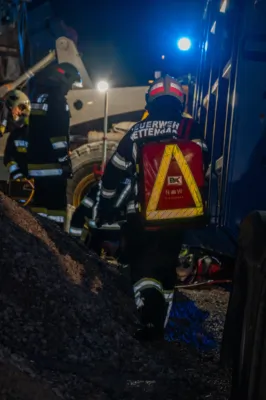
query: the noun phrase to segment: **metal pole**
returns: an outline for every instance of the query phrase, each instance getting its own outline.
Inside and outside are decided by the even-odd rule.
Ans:
[[[107,159],[107,140],[108,122],[108,89],[105,93],[104,104],[104,127],[103,146],[103,150],[102,165],[101,169],[103,174],[104,171]]]

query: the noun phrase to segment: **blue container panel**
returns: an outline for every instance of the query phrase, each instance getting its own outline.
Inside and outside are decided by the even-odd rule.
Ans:
[[[239,46],[240,51],[237,72],[234,113],[233,118],[231,149],[229,156],[229,168],[228,181],[225,190],[227,191],[226,206],[226,215],[225,224],[232,230],[236,231],[237,226],[246,215],[255,209],[266,209],[266,186],[265,182],[266,166],[266,137],[265,122],[261,120],[261,115],[266,113],[266,76],[265,72],[266,68],[266,42],[260,40],[259,37],[251,38],[250,32],[257,34],[266,34],[266,26],[263,20],[260,20],[260,15],[251,4],[248,13],[249,18],[245,21],[247,25],[244,28],[244,33]],[[258,61],[262,53],[265,57],[265,61]],[[248,56],[247,51],[254,50],[257,52]]]

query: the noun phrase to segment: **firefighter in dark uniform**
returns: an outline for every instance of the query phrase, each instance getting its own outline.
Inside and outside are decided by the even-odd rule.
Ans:
[[[0,131],[3,135],[6,130],[10,133],[6,145],[4,155],[4,165],[8,168],[10,176],[10,180],[21,180],[27,178],[27,160],[28,138],[28,131],[29,117],[31,109],[31,105],[29,99],[22,91],[15,90],[8,93],[5,97],[5,102],[2,108],[2,116],[3,118],[0,127]]]
[[[10,180],[23,180],[27,178],[27,161],[28,139],[28,123],[22,127],[13,130],[10,134],[7,141],[4,154],[4,161],[3,159],[4,164],[9,170],[10,176]]]
[[[169,229],[168,225],[161,225],[159,230],[148,231],[144,229],[140,218],[139,205],[140,199],[139,195],[138,168],[138,161],[139,148],[147,141],[154,141],[179,140],[184,138],[195,141],[207,153],[207,148],[203,140],[203,136],[198,124],[192,119],[183,118],[182,114],[184,107],[184,95],[181,87],[177,80],[167,75],[155,81],[146,95],[146,108],[149,114],[145,120],[133,126],[130,130],[122,139],[116,151],[108,163],[102,181],[102,186],[98,212],[98,225],[107,222],[112,223],[115,217],[113,206],[117,186],[130,166],[135,172],[132,179],[136,179],[133,191],[127,205],[127,222],[123,228],[123,233],[126,244],[126,250],[131,271],[131,275],[136,305],[140,315],[142,326],[136,333],[135,337],[140,340],[151,340],[162,339],[164,335],[164,329],[168,320],[172,304],[176,279],[176,269],[179,253],[181,249],[183,238],[182,230],[178,228],[174,231]]]
[[[67,180],[72,176],[72,171],[69,153],[69,139],[70,117],[69,108],[65,97],[75,82],[80,81],[80,77],[78,72],[75,67],[67,63],[56,65],[46,70],[45,92],[36,96],[36,101],[32,103],[32,110],[30,119],[29,132],[28,169],[28,174],[30,178],[34,178],[34,183],[35,191],[32,211],[53,220],[63,227],[65,223],[67,203]]]

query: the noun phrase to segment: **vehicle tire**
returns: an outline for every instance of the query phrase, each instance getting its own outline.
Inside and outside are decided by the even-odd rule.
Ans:
[[[235,400],[241,398],[241,400],[256,400],[264,398],[256,395],[259,389],[259,381],[262,369],[261,366],[262,349],[264,345],[264,337],[266,318],[265,301],[266,281],[263,275],[262,265],[265,263],[266,255],[266,214],[261,212],[255,211],[244,220],[240,228],[238,257],[233,284],[233,290],[230,297],[226,319],[221,352],[221,362],[228,365],[232,361],[232,384],[230,400]]]
[[[71,159],[73,172],[73,177],[68,183],[68,189],[67,194],[68,200],[68,204],[72,205],[75,207],[77,207],[91,185],[93,185],[95,181],[93,171],[94,166],[97,165],[97,169],[100,169],[102,159],[103,147],[103,142],[89,143],[81,146],[73,151],[71,155]],[[117,142],[108,142],[107,149],[107,159],[109,159],[114,152],[118,144]]]

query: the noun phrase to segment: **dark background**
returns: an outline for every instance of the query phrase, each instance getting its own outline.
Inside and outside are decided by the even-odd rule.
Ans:
[[[106,79],[111,82],[112,86],[137,85],[146,85],[149,79],[153,79],[154,70],[162,69],[174,76],[178,77],[189,72],[193,74],[196,72],[199,36],[204,4],[204,0],[137,0],[133,1],[105,0],[76,0],[72,1],[62,0],[52,0],[50,2],[57,17],[64,20],[66,24],[74,28],[78,35],[78,47],[83,55],[83,59],[94,81],[101,79]],[[189,36],[193,41],[193,48],[188,52],[180,52],[177,47],[177,39],[183,36]],[[35,7],[42,3],[42,0],[33,0],[30,8]],[[165,60],[160,59],[165,54]]]

